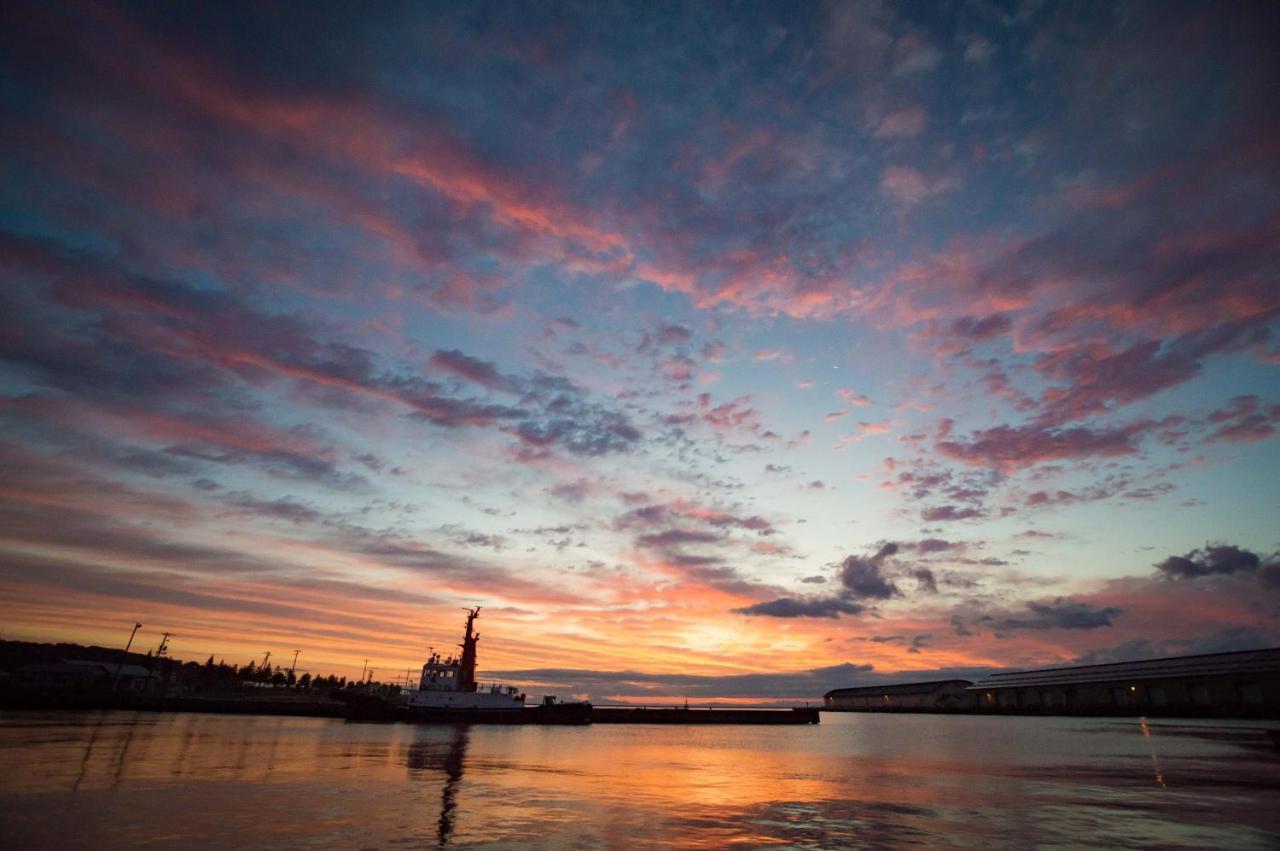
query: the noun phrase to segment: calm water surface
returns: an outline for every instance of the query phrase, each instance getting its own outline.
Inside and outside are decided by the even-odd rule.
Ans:
[[[0,713],[0,848],[237,847],[359,848],[450,847],[640,848],[961,846],[1036,847],[1050,846],[1280,848],[1280,754],[1264,738],[1265,723],[825,714],[821,726],[788,728],[641,726],[468,728],[354,724],[312,719],[112,713]]]

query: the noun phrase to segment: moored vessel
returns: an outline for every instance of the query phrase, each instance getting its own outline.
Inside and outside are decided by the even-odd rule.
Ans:
[[[481,689],[476,681],[478,633],[473,629],[480,610],[478,606],[467,610],[465,632],[460,655],[445,657],[433,652],[423,666],[418,687],[387,699],[371,696],[362,696],[349,702],[348,718],[354,720],[399,721],[414,723],[586,724],[591,722],[591,704],[584,702],[560,702],[553,696],[546,696],[538,706],[526,707],[526,694],[514,686],[494,685]]]

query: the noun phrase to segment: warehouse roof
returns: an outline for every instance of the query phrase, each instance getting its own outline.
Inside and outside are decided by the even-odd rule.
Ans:
[[[901,695],[925,695],[930,694],[947,685],[957,685],[961,687],[971,686],[971,681],[959,679],[950,679],[937,681],[881,685],[835,689],[826,693],[825,698],[838,697]]]
[[[1122,682],[1187,677],[1249,675],[1280,672],[1280,647],[1224,653],[1205,654],[1106,664],[1051,668],[993,674],[969,688],[974,691],[1006,688],[1080,684],[1094,682]]]
[[[15,672],[31,675],[54,675],[75,676],[89,678],[94,677],[115,676],[118,670],[121,678],[150,678],[158,675],[143,666],[93,661],[64,659],[54,662],[31,663],[17,668]]]

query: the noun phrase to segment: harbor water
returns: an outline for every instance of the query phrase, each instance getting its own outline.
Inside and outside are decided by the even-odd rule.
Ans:
[[[0,714],[0,848],[313,848],[494,847],[591,848],[1082,847],[1280,848],[1280,754],[1265,736],[1266,723],[1161,720],[849,714],[825,714],[821,726],[777,727],[608,725],[582,728],[378,725],[306,718],[105,712]]]

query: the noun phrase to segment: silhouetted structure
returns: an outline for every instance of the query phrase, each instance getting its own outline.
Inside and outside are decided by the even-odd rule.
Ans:
[[[835,689],[825,694],[823,710],[833,711],[960,712],[990,714],[1114,715],[1190,716],[1280,718],[1280,648],[1264,649],[1092,665],[1071,666],[995,673],[975,684],[961,679]]]
[[[99,691],[114,687],[124,693],[142,695],[152,693],[160,683],[160,676],[143,666],[83,660],[61,660],[20,666],[13,671],[9,686],[19,690],[46,694],[69,695]]]
[[[1086,714],[1205,715],[1243,717],[1280,717],[1280,648],[1264,649],[1095,665],[1050,668],[994,674],[969,688],[979,709],[986,711],[1027,713]]]
[[[823,708],[827,710],[846,711],[863,711],[930,710],[960,709],[972,706],[973,698],[966,690],[972,681],[960,679],[834,689],[825,694]]]

